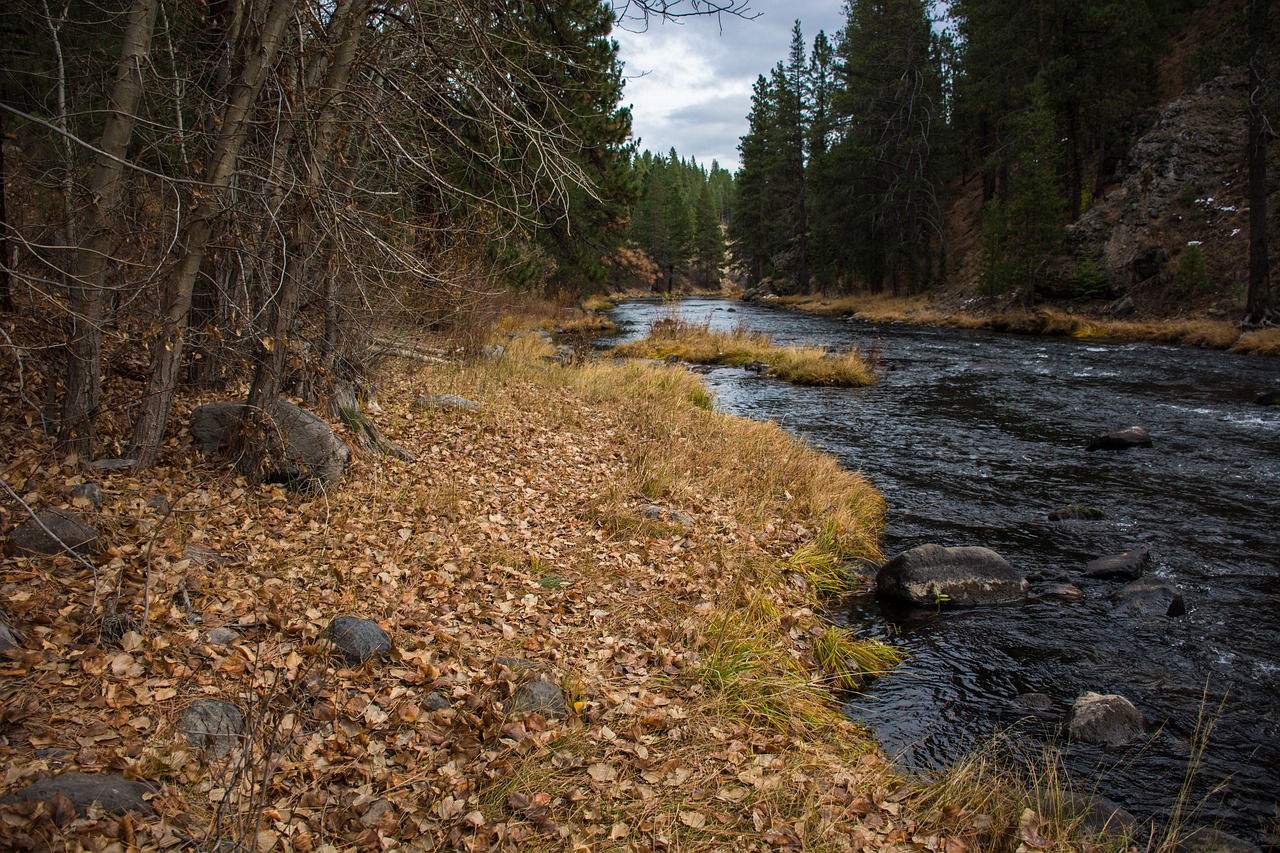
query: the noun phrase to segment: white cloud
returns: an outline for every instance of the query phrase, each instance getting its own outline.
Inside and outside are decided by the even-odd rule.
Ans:
[[[681,156],[693,157],[706,166],[714,159],[731,170],[738,166],[737,144],[746,131],[752,86],[758,74],[766,74],[778,62],[787,59],[793,21],[799,16],[807,44],[820,28],[832,35],[843,23],[843,4],[837,0],[794,0],[786,3],[762,0],[754,5],[760,16],[750,21],[726,15],[721,18],[686,18],[679,22],[652,20],[647,30],[637,33],[638,22],[628,21],[615,30],[627,80],[622,100],[633,105],[633,130],[644,148],[663,153],[673,146]]]

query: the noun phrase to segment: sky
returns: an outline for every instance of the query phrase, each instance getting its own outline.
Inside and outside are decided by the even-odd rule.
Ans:
[[[831,38],[844,24],[844,0],[751,0],[754,19],[748,20],[731,16],[685,18],[678,20],[651,20],[646,31],[642,21],[624,20],[614,30],[624,68],[625,85],[622,102],[633,106],[633,136],[640,138],[640,148],[665,154],[672,146],[683,157],[692,156],[709,169],[713,159],[732,172],[738,167],[738,142],[747,129],[752,87],[758,75],[767,74],[776,63],[787,59],[794,21],[800,18],[807,55],[820,28]]]

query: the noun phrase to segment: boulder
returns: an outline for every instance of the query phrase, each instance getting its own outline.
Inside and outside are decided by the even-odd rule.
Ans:
[[[918,604],[984,605],[1020,601],[1026,598],[1028,583],[1006,560],[992,550],[981,547],[945,547],[935,544],[926,544],[897,555],[881,567],[877,577],[878,594],[882,597]]]
[[[1150,558],[1149,549],[1139,548],[1130,550],[1118,555],[1111,555],[1100,557],[1086,564],[1082,573],[1088,577],[1102,579],[1118,579],[1133,580],[1142,576]]]
[[[1082,828],[1088,833],[1094,835],[1105,833],[1113,835],[1131,834],[1138,829],[1138,821],[1131,813],[1118,804],[1104,797],[1093,795],[1084,795],[1066,791],[1062,795],[1062,811],[1069,813],[1082,819]]]
[[[1049,512],[1047,517],[1049,521],[1086,520],[1098,520],[1106,518],[1106,513],[1098,508],[1085,505],[1067,505]]]
[[[1035,712],[1047,712],[1051,710],[1053,706],[1053,699],[1047,694],[1039,692],[1019,694],[1015,700],[1016,704],[1024,709]]]
[[[388,654],[394,650],[394,646],[388,634],[373,620],[344,615],[334,618],[322,633],[322,637],[329,640],[348,665],[356,666],[374,658]]]
[[[215,758],[221,758],[229,754],[244,730],[244,715],[234,704],[219,700],[201,699],[193,702],[184,709],[177,722],[178,729],[192,746]]]
[[[1173,583],[1165,579],[1147,576],[1129,583],[1112,595],[1113,615],[1154,616],[1180,617],[1186,614],[1186,608],[1182,594]]]
[[[692,516],[678,510],[671,510],[655,504],[649,504],[641,506],[641,513],[646,519],[663,520],[685,527],[696,527],[696,521]]]
[[[113,775],[67,772],[55,777],[36,782],[13,795],[3,798],[0,802],[16,802],[47,801],[57,794],[65,796],[75,808],[76,813],[83,816],[92,803],[98,802],[106,812],[119,815],[129,811],[149,816],[155,812],[144,796],[155,792],[152,787],[144,783]]]
[[[568,715],[563,693],[557,685],[544,681],[531,681],[518,687],[504,706],[505,714],[528,713],[538,713],[547,719],[563,719]]]
[[[1256,404],[1265,406],[1274,405],[1280,405],[1280,390],[1273,390],[1259,395],[1255,400]]]
[[[1145,727],[1145,721],[1142,715],[1128,699],[1116,694],[1101,694],[1086,692],[1075,700],[1068,721],[1068,729],[1072,739],[1106,746],[1120,746],[1141,735]]]
[[[278,402],[277,417],[271,439],[272,447],[270,457],[273,468],[265,472],[265,480],[300,487],[317,484],[325,487],[332,486],[340,479],[350,456],[349,448],[322,419],[281,398]],[[245,404],[237,402],[214,402],[197,407],[191,414],[191,433],[199,450],[209,453],[223,448],[242,419]]]
[[[1086,446],[1086,451],[1109,450],[1122,450],[1134,447],[1152,447],[1153,443],[1146,429],[1136,426],[1103,433],[1090,441]]]
[[[92,554],[100,552],[104,547],[98,531],[89,525],[76,513],[56,507],[40,511],[35,518],[29,518],[13,531],[11,538],[13,553],[18,556],[48,555],[62,553],[65,549],[81,554]]]

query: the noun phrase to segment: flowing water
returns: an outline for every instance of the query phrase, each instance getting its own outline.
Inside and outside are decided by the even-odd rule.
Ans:
[[[1203,712],[1214,724],[1192,791],[1193,802],[1205,801],[1195,823],[1214,824],[1267,846],[1274,842],[1280,797],[1280,408],[1254,405],[1258,393],[1280,387],[1280,360],[1142,343],[1102,343],[901,326],[876,326],[712,299],[687,299],[674,307],[646,301],[624,303],[611,314],[622,327],[613,342],[644,336],[650,321],[671,312],[724,329],[741,327],[766,332],[777,344],[806,343],[841,349],[856,346],[878,358],[880,382],[863,390],[795,387],[736,368],[712,369],[705,376],[723,412],[777,422],[868,476],[889,503],[883,551],[888,555],[928,542],[992,547],[1032,579],[1032,597],[1020,606],[890,612],[869,599],[836,616],[863,634],[888,640],[908,652],[908,661],[849,700],[846,712],[874,729],[885,748],[905,769],[927,773],[1003,732],[1010,743],[1056,742],[1073,772],[1142,818],[1166,816],[1184,779]],[[1170,579],[1183,590],[1188,613],[1180,618],[1116,615],[1108,598],[1122,582],[1090,581],[1079,573],[1085,562],[1142,545],[1151,550],[1148,573]],[[1073,699],[1084,691],[1123,694],[1140,707],[1151,727],[1147,742],[1120,751],[1067,741],[1061,734]],[[1097,432],[1142,425],[1153,435],[1154,448],[1088,453],[1083,446]],[[1049,511],[1072,503],[1103,508],[1104,521],[1048,522]],[[1028,692],[1049,694],[1051,709],[1032,716],[1015,698]],[[1086,597],[1068,601],[1042,594],[1063,580],[1077,584]]]

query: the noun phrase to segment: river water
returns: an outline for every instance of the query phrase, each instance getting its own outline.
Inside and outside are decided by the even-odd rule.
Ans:
[[[1280,408],[1254,405],[1258,393],[1280,387],[1280,360],[1144,343],[1103,343],[904,326],[879,326],[699,297],[670,306],[648,301],[625,302],[610,314],[622,327],[611,343],[644,336],[652,319],[672,313],[720,328],[762,330],[779,344],[806,343],[838,350],[856,346],[879,360],[879,383],[864,389],[803,389],[734,368],[711,369],[705,376],[722,412],[778,422],[867,476],[887,499],[886,556],[928,542],[991,547],[1032,579],[1032,598],[1023,605],[966,609],[886,610],[870,599],[834,616],[864,634],[890,641],[908,653],[908,661],[849,700],[846,712],[873,729],[889,754],[909,771],[928,772],[1001,734],[1006,744],[1054,743],[1077,778],[1144,818],[1166,815],[1183,781],[1202,716],[1214,720],[1205,754],[1192,787],[1192,803],[1201,803],[1195,823],[1212,824],[1269,846],[1280,818]],[[1151,550],[1149,573],[1174,581],[1183,592],[1188,613],[1180,618],[1116,615],[1108,598],[1122,582],[1090,581],[1079,574],[1085,562],[1142,545]],[[1151,724],[1147,741],[1119,751],[1068,741],[1061,734],[1073,699],[1086,690],[1126,695]],[[1088,453],[1083,446],[1095,434],[1132,425],[1147,427],[1154,448]],[[1069,503],[1103,508],[1104,521],[1048,522],[1047,513]],[[1025,693],[1048,693],[1051,709],[1034,714],[1014,700]],[[1066,580],[1079,586],[1085,597],[1069,601],[1043,593]]]

